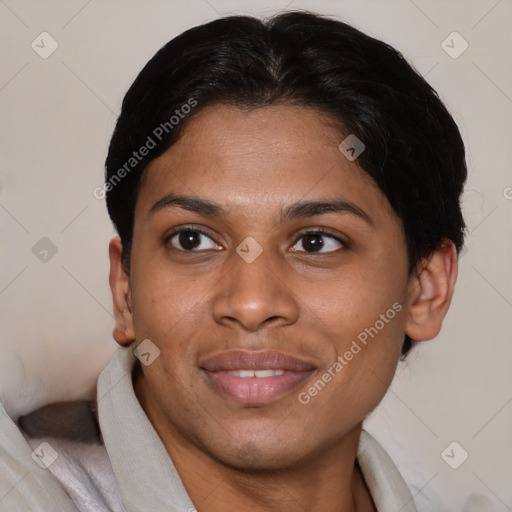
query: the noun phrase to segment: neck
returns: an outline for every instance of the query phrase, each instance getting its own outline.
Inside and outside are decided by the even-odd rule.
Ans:
[[[361,429],[361,423],[330,446],[287,468],[267,470],[263,469],[246,471],[226,465],[201,449],[170,426],[148,391],[143,376],[134,376],[134,387],[137,398],[162,441],[188,493],[198,512],[224,512],[229,509],[241,512],[265,512],[279,510],[306,510],[310,512],[377,512],[356,459]]]

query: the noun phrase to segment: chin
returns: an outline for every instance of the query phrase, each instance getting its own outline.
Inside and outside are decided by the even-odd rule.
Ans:
[[[241,439],[239,435],[225,433],[224,439],[212,446],[202,446],[202,449],[208,453],[214,459],[225,466],[242,472],[255,473],[284,470],[295,467],[308,456],[308,446],[304,441],[289,433],[283,437],[276,437],[262,436],[261,431],[257,434],[257,438]],[[220,438],[215,436],[216,441]]]

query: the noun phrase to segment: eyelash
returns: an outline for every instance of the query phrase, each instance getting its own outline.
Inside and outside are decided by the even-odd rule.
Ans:
[[[309,228],[299,233],[292,245],[294,246],[300,239],[309,234],[320,234],[335,240],[343,246],[336,251],[329,251],[325,253],[319,252],[295,251],[293,252],[300,252],[311,255],[323,255],[323,256],[336,253],[340,250],[349,248],[349,244],[340,238],[331,233],[328,229],[319,227],[317,228]],[[191,225],[190,226],[186,226],[176,230],[169,234],[164,240],[165,244],[169,244],[173,237],[183,232],[190,232],[199,233],[207,237],[215,242],[209,233],[202,229]],[[200,252],[202,251],[177,249],[173,247],[175,250],[189,253]]]

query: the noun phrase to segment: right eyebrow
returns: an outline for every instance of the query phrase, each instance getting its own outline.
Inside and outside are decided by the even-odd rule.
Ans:
[[[165,209],[177,206],[189,211],[202,215],[211,217],[224,218],[227,216],[227,212],[222,207],[222,206],[209,200],[197,197],[184,195],[178,195],[173,193],[169,193],[156,202],[151,208],[148,215],[152,215]]]

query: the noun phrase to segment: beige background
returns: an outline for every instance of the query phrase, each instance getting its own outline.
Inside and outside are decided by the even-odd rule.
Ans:
[[[0,64],[0,174],[0,308],[1,315],[0,386],[7,411],[14,416],[53,400],[86,396],[116,347],[111,335],[113,323],[108,282],[107,244],[113,233],[103,201],[93,198],[92,190],[101,184],[106,151],[123,95],[143,65],[164,43],[187,28],[230,12],[270,15],[277,10],[303,8],[334,15],[399,48],[438,91],[459,124],[468,149],[470,177],[464,197],[464,210],[470,233],[462,256],[454,301],[440,337],[417,348],[400,368],[391,389],[366,426],[385,446],[408,481],[420,511],[491,510],[503,512],[512,510],[512,342],[509,332],[512,315],[512,210],[511,139],[512,99],[511,48],[512,3],[508,0],[450,1],[231,1],[227,0],[153,1],[44,1],[0,0],[1,59]],[[470,456],[457,470],[449,467],[440,454],[455,440]],[[440,45],[455,30],[470,44],[467,50],[455,60]],[[46,30],[60,45],[52,55],[44,60],[30,46]],[[43,263],[31,250],[42,237],[50,238],[58,252]],[[468,498],[476,502],[485,496],[489,503],[473,509],[464,504]],[[461,452],[459,447],[449,454],[457,459]]]

